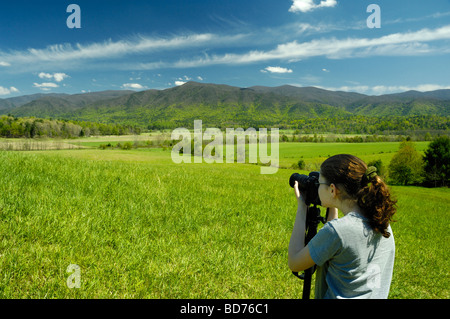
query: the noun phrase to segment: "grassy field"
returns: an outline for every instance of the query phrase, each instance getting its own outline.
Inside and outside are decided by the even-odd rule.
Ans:
[[[261,175],[259,166],[242,164],[173,164],[169,149],[103,150],[93,149],[15,152],[0,152],[0,298],[301,298],[302,283],[291,274],[287,266],[287,249],[296,211],[296,200],[287,180],[294,170],[281,169],[275,175]],[[399,202],[398,221],[392,225],[396,242],[397,255],[390,298],[449,298],[449,235],[450,190],[412,187],[391,187]],[[280,143],[280,162],[289,165],[302,158],[313,163],[336,153],[352,153],[366,160],[381,158],[386,165],[398,147],[399,143],[346,144]],[[68,289],[66,268],[72,263],[80,266],[81,288]],[[416,147],[422,151],[427,145],[417,143]]]
[[[306,163],[310,165],[309,169],[318,169],[323,161],[327,158],[336,154],[344,153],[356,155],[367,162],[380,159],[387,166],[393,155],[398,151],[400,143],[396,142],[382,142],[378,143],[280,143],[280,167],[290,167],[300,159],[303,159]],[[429,142],[416,142],[415,145],[417,151],[422,152],[425,150]]]

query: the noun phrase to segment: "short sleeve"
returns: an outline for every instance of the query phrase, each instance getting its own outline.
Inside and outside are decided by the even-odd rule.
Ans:
[[[342,243],[340,238],[330,222],[327,222],[323,228],[319,230],[317,234],[312,238],[308,244],[309,250],[310,255],[316,265],[321,266],[324,264],[339,252],[342,247]]]

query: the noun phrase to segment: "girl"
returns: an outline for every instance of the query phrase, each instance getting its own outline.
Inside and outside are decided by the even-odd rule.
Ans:
[[[375,167],[369,167],[360,159],[352,155],[342,154],[328,158],[321,166],[318,184],[318,191],[322,206],[329,209],[328,219],[326,224],[308,244],[304,246],[305,224],[307,207],[300,193],[296,182],[294,188],[298,203],[297,214],[288,250],[289,259],[288,263],[291,270],[295,272],[299,272],[309,268],[316,264],[318,268],[316,274],[315,299],[346,298],[387,298],[389,293],[393,270],[395,251],[394,237],[390,225],[391,220],[396,210],[395,206],[396,201],[392,200],[387,186],[377,174]],[[338,219],[338,209],[344,214],[343,218]]]

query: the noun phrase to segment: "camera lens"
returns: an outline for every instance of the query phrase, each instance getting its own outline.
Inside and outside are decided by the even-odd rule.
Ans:
[[[304,175],[297,173],[292,174],[289,180],[290,187],[294,187],[296,180],[298,183],[298,188],[300,192],[301,192],[306,204],[309,205],[309,204],[320,205],[320,199],[318,196],[318,186],[319,186],[318,182],[319,172],[312,172],[308,175]]]

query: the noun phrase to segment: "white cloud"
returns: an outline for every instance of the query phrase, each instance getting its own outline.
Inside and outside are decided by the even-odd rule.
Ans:
[[[53,74],[42,72],[37,76],[42,79],[47,79],[52,80],[53,78],[56,82],[60,82],[63,81],[65,78],[70,77],[67,74],[63,73],[53,73]]]
[[[177,86],[180,86],[192,80],[192,78],[186,75],[182,76],[184,77],[180,77],[173,83]],[[199,77],[196,78],[200,80],[203,80],[203,78]]]
[[[126,83],[122,85],[121,88],[130,89],[143,89],[147,88],[147,87],[140,85],[142,84],[134,83]]]
[[[323,67],[322,71],[328,73],[330,72],[328,69],[324,68]]]
[[[423,85],[411,86],[387,86],[381,85],[370,88],[374,95],[379,95],[393,93],[404,92],[413,90],[416,91],[425,92],[446,89],[450,89],[450,85],[446,86],[445,85],[429,84],[421,84]]]
[[[355,86],[351,86],[331,87],[326,87],[318,86],[316,87],[324,89],[326,90],[335,91],[354,92],[362,93],[366,94],[369,93],[370,89],[372,89],[368,86],[362,85],[356,85]]]
[[[289,32],[285,29],[280,29],[266,37],[256,37],[263,31],[255,31],[253,36],[241,34],[234,35],[198,34],[161,38],[137,36],[130,40],[112,41],[112,40],[84,45],[59,44],[40,49],[32,49],[20,51],[0,52],[0,62],[15,66],[13,72],[27,72],[45,69],[58,69],[65,70],[79,68],[87,69],[104,68],[119,70],[155,70],[163,68],[187,68],[217,65],[233,65],[257,63],[270,63],[267,61],[277,61],[271,63],[285,63],[299,61],[314,57],[323,57],[331,59],[378,56],[426,56],[450,53],[450,48],[446,40],[450,40],[450,24],[436,29],[425,29],[368,38],[350,38],[322,37],[306,42],[290,41],[293,37],[300,39],[294,32]],[[219,48],[230,47],[234,44],[242,49],[242,42],[252,45],[272,43],[274,38],[279,44],[271,49],[265,50],[233,51],[224,54],[210,53]],[[315,28],[311,25],[304,23],[300,25],[301,32],[329,32],[333,27],[325,25]],[[42,73],[46,80],[64,81],[66,73]],[[327,1],[315,1],[314,6],[331,6],[333,2]],[[187,49],[201,49],[202,53],[196,56]],[[135,54],[137,59],[120,59]],[[187,82],[186,76],[177,80],[181,82]],[[170,57],[182,55],[182,58],[170,59]],[[167,50],[172,54],[163,54]],[[135,78],[129,82],[139,81]],[[153,54],[155,52],[165,55]],[[287,36],[280,36],[281,33]]]
[[[38,84],[40,83],[35,83],[34,82],[33,87],[38,88],[44,91],[48,91],[52,88],[56,88],[60,86],[54,83],[44,83]]]
[[[60,87],[57,84],[53,83],[45,83],[37,84],[39,83],[34,83],[33,86],[36,87],[41,88],[39,87],[44,87],[55,88]]]
[[[271,73],[290,73],[294,72],[290,69],[285,68],[281,67],[274,67],[270,66],[261,71],[267,71]]]
[[[398,85],[390,86],[380,85],[369,87],[371,86],[363,85],[346,86],[336,87],[327,87],[317,86],[317,87],[328,90],[335,91],[355,92],[372,95],[379,95],[396,93],[400,93],[413,90],[416,91],[425,92],[438,90],[445,89],[450,89],[450,85],[422,84],[423,85],[412,86]]]
[[[7,88],[3,88],[5,87],[0,86],[0,95],[7,95],[11,93],[9,89]]]
[[[308,12],[314,10],[318,8],[327,7],[333,7],[337,5],[337,1],[335,0],[321,0],[319,4],[317,4],[312,0],[293,0],[293,3],[289,10],[291,12]]]
[[[88,60],[120,58],[129,55],[146,53],[159,51],[181,49],[202,46],[206,44],[210,45],[223,46],[233,43],[237,43],[243,40],[247,36],[242,34],[224,36],[207,33],[205,34],[195,34],[183,36],[175,36],[171,38],[153,38],[142,36],[137,36],[129,40],[114,41],[110,40],[102,42],[85,45],[78,43],[74,45],[70,44],[57,44],[48,46],[42,49],[31,48],[25,51],[16,51],[4,52],[0,51],[0,60],[8,64],[15,63],[23,67],[27,64],[27,71],[30,70],[29,65],[46,64],[54,66],[67,68],[76,66],[81,61]]]
[[[204,57],[191,60],[180,60],[174,63],[167,63],[163,66],[176,68],[205,66],[219,64],[246,64],[274,60],[284,60],[288,61],[305,59],[313,57],[324,56],[330,59],[339,59],[355,57],[382,56],[398,56],[421,55],[446,52],[450,48],[446,47],[431,47],[427,42],[450,39],[450,25],[432,30],[427,28],[414,32],[396,33],[376,38],[347,38],[343,39],[331,38],[323,38],[301,43],[294,41],[278,45],[276,48],[270,51],[259,51],[255,50],[240,54],[229,53],[222,55],[205,55]],[[140,68],[150,67],[154,66],[139,64]]]
[[[0,95],[8,95],[12,93],[16,93],[20,91],[17,88],[13,87],[7,88],[0,86]]]
[[[1,61],[0,62],[0,66],[4,67],[8,67],[12,65],[11,64],[7,62]]]
[[[67,74],[63,73],[54,73],[53,76],[56,82],[60,82],[64,80],[65,78],[70,77]]]
[[[197,78],[199,81],[203,81],[204,80],[201,76],[197,76]]]
[[[44,79],[44,78],[48,79],[52,79],[53,77],[51,74],[42,72],[38,74],[39,78]]]

